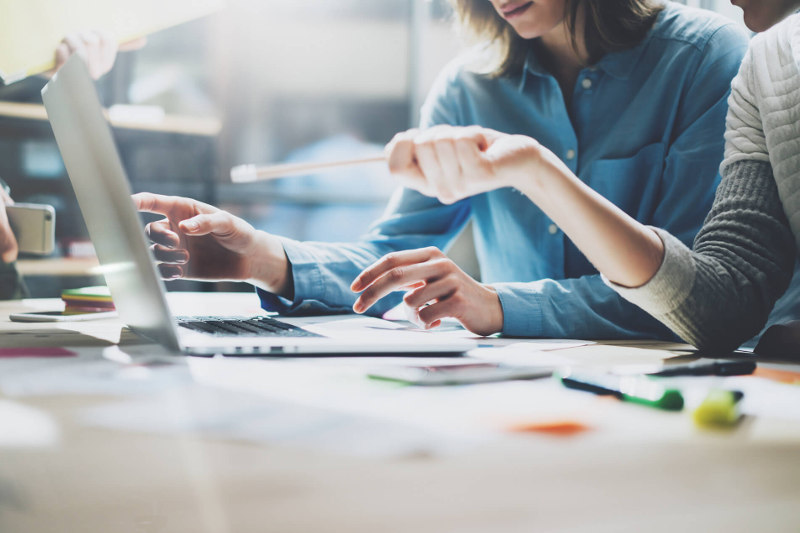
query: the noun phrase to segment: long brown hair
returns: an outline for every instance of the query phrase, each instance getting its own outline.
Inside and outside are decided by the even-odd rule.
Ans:
[[[609,52],[630,48],[641,42],[652,26],[663,6],[658,0],[565,0],[565,22],[571,38],[573,48],[578,52],[578,22],[580,15],[584,17],[583,35],[590,65]],[[492,76],[502,76],[522,67],[532,42],[520,37],[508,22],[499,15],[489,0],[450,0],[461,28],[473,37],[491,45],[493,54],[485,68]]]

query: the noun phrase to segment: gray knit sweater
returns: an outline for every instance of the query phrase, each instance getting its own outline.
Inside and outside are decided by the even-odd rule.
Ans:
[[[685,340],[705,351],[720,353],[731,350],[760,331],[776,301],[789,285],[800,239],[800,62],[800,15],[794,15],[767,32],[754,38],[732,87],[726,124],[726,153],[721,169],[722,179],[713,207],[695,241],[693,252],[665,231],[656,229],[665,246],[665,257],[657,274],[646,285],[631,289],[611,284],[623,297],[644,309],[663,322]]]
[[[646,310],[669,327],[685,340],[703,350],[714,353],[730,351],[760,331],[777,299],[786,289],[792,275],[796,249],[793,236],[781,204],[770,164],[758,161],[739,161],[727,166],[712,209],[694,243],[694,251],[689,250],[683,243],[665,231],[656,229],[665,244],[665,257],[657,274],[644,286],[634,289],[612,285],[625,298]]]

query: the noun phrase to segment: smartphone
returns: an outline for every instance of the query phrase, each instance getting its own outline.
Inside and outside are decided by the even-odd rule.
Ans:
[[[368,374],[370,378],[397,381],[417,385],[452,385],[549,377],[554,373],[554,367],[536,366],[516,366],[492,362],[471,362],[442,365],[424,365],[390,366],[378,368]]]
[[[13,205],[5,206],[11,227],[19,246],[20,253],[38,255],[48,255],[54,252],[55,246],[55,211],[53,207],[45,204],[23,203],[17,203]]]
[[[11,313],[9,317],[11,321],[20,322],[65,322],[80,321],[116,317],[118,311],[71,311],[45,311],[29,312]]]

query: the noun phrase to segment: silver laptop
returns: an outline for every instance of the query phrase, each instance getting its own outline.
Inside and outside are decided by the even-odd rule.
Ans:
[[[464,352],[476,346],[473,340],[408,331],[406,335],[387,327],[385,336],[374,327],[362,335],[354,328],[343,339],[341,335],[325,336],[271,317],[238,317],[180,320],[172,315],[166,301],[164,285],[158,274],[146,240],[138,214],[130,197],[130,187],[92,80],[83,61],[74,55],[47,84],[41,92],[52,128],[113,299],[123,322],[133,330],[173,351],[194,354],[286,355],[295,354],[451,354]]]

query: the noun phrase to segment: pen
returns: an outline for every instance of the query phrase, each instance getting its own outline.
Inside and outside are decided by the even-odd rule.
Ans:
[[[232,168],[230,174],[233,183],[243,183],[289,176],[305,175],[315,171],[319,171],[332,168],[382,162],[386,162],[386,157],[382,154],[377,154],[373,156],[354,159],[320,162],[282,164],[266,166],[246,165],[239,165]]]
[[[601,394],[614,396],[622,400],[662,409],[678,411],[684,407],[684,399],[679,390],[666,388],[658,382],[645,376],[615,376],[610,374],[590,373],[577,373],[570,370],[559,374],[561,381],[566,387]]]
[[[702,359],[684,364],[667,365],[660,370],[655,372],[648,372],[647,375],[654,376],[669,377],[667,376],[708,375],[727,376],[752,374],[756,368],[756,364],[754,361],[742,360],[707,360]]]

